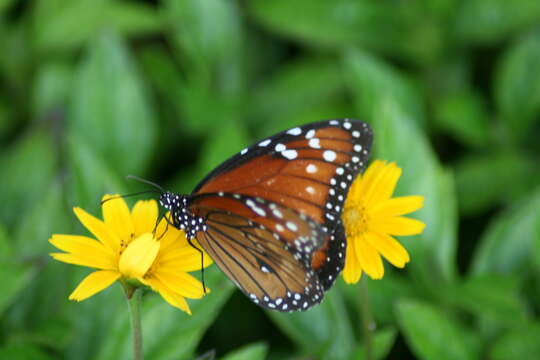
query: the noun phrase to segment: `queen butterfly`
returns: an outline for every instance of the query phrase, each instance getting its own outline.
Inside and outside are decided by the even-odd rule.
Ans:
[[[321,301],[325,291],[330,288],[344,266],[346,243],[341,217],[342,208],[349,188],[356,175],[365,167],[372,141],[372,131],[366,123],[357,120],[341,119],[313,123],[281,132],[244,149],[209,173],[196,187],[190,196],[166,192],[160,195],[160,204],[171,213],[173,226],[186,231],[189,240],[195,238],[225,274],[255,303],[267,308],[282,311],[305,310]]]

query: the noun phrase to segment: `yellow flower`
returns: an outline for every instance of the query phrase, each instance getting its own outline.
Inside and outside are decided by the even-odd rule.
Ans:
[[[408,196],[391,198],[401,173],[401,169],[394,163],[376,160],[369,167],[364,174],[359,176],[353,183],[346,199],[342,216],[346,233],[347,243],[346,259],[343,274],[344,280],[348,283],[357,283],[363,271],[373,279],[379,279],[383,277],[384,271],[381,255],[396,267],[403,268],[409,260],[409,255],[405,249],[393,236],[403,236],[420,234],[426,225],[420,221],[401,216],[419,209],[423,206],[423,196]]]
[[[94,235],[97,240],[86,236],[55,234],[49,239],[50,243],[64,252],[50,254],[55,260],[98,269],[86,277],[78,286],[69,297],[70,300],[82,301],[105,289],[118,280],[134,279],[158,292],[168,303],[190,314],[190,310],[185,298],[201,298],[204,294],[202,284],[187,272],[201,269],[201,254],[189,245],[184,232],[166,224],[166,220],[162,219],[156,228],[158,209],[156,201],[137,201],[131,212],[123,199],[113,195],[105,195],[102,200],[107,200],[102,204],[103,221],[75,206],[74,211],[80,222]],[[204,267],[209,266],[212,262],[205,252],[204,257]],[[194,245],[200,247],[194,239]]]

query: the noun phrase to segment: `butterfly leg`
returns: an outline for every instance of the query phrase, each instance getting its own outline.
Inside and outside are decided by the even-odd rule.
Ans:
[[[204,275],[204,255],[203,251],[192,242],[192,238],[188,237],[187,236],[187,240],[189,244],[189,245],[199,252],[201,256],[201,281],[203,285],[203,291],[205,295],[206,293],[206,289]]]

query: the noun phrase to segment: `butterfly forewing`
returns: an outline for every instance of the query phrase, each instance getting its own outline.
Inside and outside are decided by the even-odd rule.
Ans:
[[[224,191],[263,198],[296,210],[312,219],[326,229],[328,234],[320,250],[315,254],[312,265],[320,277],[325,289],[329,288],[343,268],[344,264],[346,242],[340,218],[344,202],[349,188],[357,174],[365,167],[372,142],[372,132],[368,125],[360,121],[343,119],[316,123],[287,130],[267,139],[262,140],[244,150],[215,170],[197,188],[197,193]]]

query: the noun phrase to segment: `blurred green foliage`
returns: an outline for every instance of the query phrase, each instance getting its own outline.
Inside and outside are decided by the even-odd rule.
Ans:
[[[404,170],[397,193],[425,195],[425,206],[416,216],[428,225],[423,235],[402,240],[413,258],[405,271],[387,267],[383,281],[368,281],[371,308],[376,326],[373,335],[375,359],[530,359],[540,353],[540,117],[540,3],[536,0],[335,0],[162,0],[150,1],[90,0],[0,1],[0,200],[0,359],[124,359],[130,357],[128,313],[117,285],[82,303],[69,302],[66,297],[89,270],[54,262],[47,255],[52,249],[47,240],[51,233],[82,233],[70,208],[79,205],[97,214],[101,195],[141,190],[144,186],[124,179],[130,173],[150,178],[177,192],[188,192],[209,170],[256,139],[299,124],[327,118],[356,117],[372,123],[375,133],[374,158],[396,161]],[[207,273],[212,295],[192,303],[193,317],[176,310],[151,293],[144,299],[143,320],[146,356],[150,359],[190,359],[213,350],[221,359],[363,359],[359,288],[338,282],[321,305],[305,313],[283,314],[263,311],[234,291],[230,282],[214,267]]]

